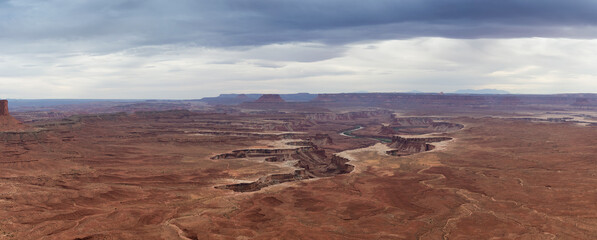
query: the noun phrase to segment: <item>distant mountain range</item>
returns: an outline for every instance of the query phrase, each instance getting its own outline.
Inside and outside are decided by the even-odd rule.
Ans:
[[[462,89],[452,92],[447,92],[450,94],[510,94],[512,93],[503,90],[493,89]],[[421,94],[425,94],[434,93],[432,92],[424,92],[416,90],[415,90],[410,91],[405,93]]]
[[[463,90],[458,90],[452,93],[459,94],[511,94],[508,92],[503,90],[493,89],[477,89],[479,90],[471,89],[461,89]]]
[[[9,108],[12,113],[39,112],[35,115],[27,114],[13,115],[20,120],[25,120],[42,117],[53,118],[65,117],[74,114],[149,111],[159,111],[179,109],[198,110],[209,108],[208,105],[240,105],[244,104],[248,107],[256,107],[271,106],[272,101],[283,107],[302,107],[312,110],[316,108],[335,107],[381,107],[401,109],[434,108],[438,107],[467,108],[506,108],[521,107],[533,105],[559,105],[568,107],[587,108],[597,108],[597,94],[586,93],[550,94],[510,94],[506,91],[493,89],[472,90],[468,89],[444,94],[436,92],[432,93],[423,93],[415,91],[407,93],[392,92],[380,93],[342,93],[320,94],[301,93],[293,94],[269,94],[274,96],[269,96],[270,101],[263,102],[257,101],[263,94],[222,94],[217,97],[208,97],[200,99],[176,100],[112,99],[9,99]],[[246,103],[257,103],[251,105]]]
[[[206,97],[199,100],[213,105],[219,104],[226,105],[234,105],[239,104],[245,102],[251,102],[256,100],[264,94],[221,94],[217,97]],[[282,99],[287,102],[307,102],[312,100],[316,98],[318,94],[302,93],[297,93],[295,94],[279,94]]]

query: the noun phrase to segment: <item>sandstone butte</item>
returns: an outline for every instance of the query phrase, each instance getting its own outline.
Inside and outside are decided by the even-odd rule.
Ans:
[[[0,131],[22,130],[24,127],[21,122],[20,122],[10,115],[8,108],[8,101],[6,100],[0,100]]]
[[[8,101],[6,100],[0,100],[0,116],[5,116],[9,115],[8,108]]]
[[[281,103],[285,102],[281,97],[280,95],[276,94],[265,94],[255,101],[257,103]]]

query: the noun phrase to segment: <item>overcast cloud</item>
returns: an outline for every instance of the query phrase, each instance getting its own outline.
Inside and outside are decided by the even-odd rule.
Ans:
[[[55,0],[44,1],[22,0],[15,1],[0,0],[0,98],[197,98],[229,92],[306,92],[405,91],[450,91],[466,88],[496,88],[519,93],[597,92],[597,67],[593,60],[597,58],[597,1],[525,0],[382,0],[375,1],[319,0],[229,0],[207,1],[107,0],[95,1]]]

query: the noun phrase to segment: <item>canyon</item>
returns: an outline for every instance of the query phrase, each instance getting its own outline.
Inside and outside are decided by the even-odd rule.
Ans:
[[[593,239],[597,238],[596,178],[597,130],[597,98],[592,95],[456,95],[381,93],[358,94],[233,95],[194,101],[89,102],[40,108],[12,108],[11,101],[0,101],[0,217],[0,239]]]

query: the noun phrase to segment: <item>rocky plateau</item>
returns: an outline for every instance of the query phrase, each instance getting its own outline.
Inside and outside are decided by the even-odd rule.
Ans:
[[[372,93],[368,94],[273,95],[235,95],[212,98],[205,105],[194,101],[158,101],[85,103],[81,105],[8,110],[8,103],[0,100],[0,239],[379,239],[597,239],[597,163],[597,111],[594,95],[460,95]]]

